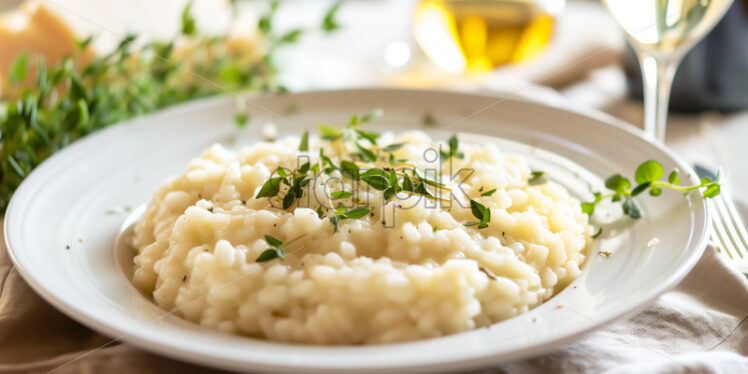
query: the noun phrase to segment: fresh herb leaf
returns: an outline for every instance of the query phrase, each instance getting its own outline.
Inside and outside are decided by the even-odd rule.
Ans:
[[[341,214],[344,218],[351,219],[359,219],[364,217],[370,213],[370,209],[366,208],[354,208],[356,209],[349,210]]]
[[[333,192],[329,195],[334,199],[340,199],[349,198],[353,196],[353,193],[349,191],[336,191],[334,192]]]
[[[636,219],[641,218],[642,214],[641,209],[638,203],[631,197],[627,197],[624,201],[623,206],[622,204],[624,214],[625,214],[632,218]]]
[[[325,124],[319,124],[317,128],[321,138],[325,140],[332,141],[339,139],[343,136],[343,131],[335,127]]]
[[[279,247],[283,245],[283,242],[280,240],[272,236],[268,235],[264,235],[265,239],[268,244],[272,246]]]
[[[490,190],[485,192],[480,195],[483,196],[489,197],[493,195],[497,190],[498,189],[492,189]]]
[[[285,196],[282,202],[283,210],[287,209],[292,205],[295,200],[296,196],[294,192],[295,191],[289,190]]]
[[[635,173],[635,181],[640,184],[648,182],[654,182],[660,179],[664,174],[664,170],[661,164],[654,160],[648,160],[638,166]]]
[[[309,149],[309,132],[307,131],[306,130],[302,136],[298,150],[300,151],[307,152]]]
[[[383,115],[383,111],[380,109],[375,109],[365,115],[360,119],[360,123],[367,123],[372,121],[377,118],[381,117]]]
[[[181,31],[183,35],[188,36],[193,36],[197,33],[196,24],[196,19],[192,16],[191,11],[192,5],[192,1],[189,1],[182,11],[181,16]]]
[[[359,154],[363,160],[370,162],[376,162],[377,158],[376,154],[372,151],[362,146],[357,142],[355,144],[358,149],[360,153]]]
[[[367,140],[373,144],[374,145],[376,145],[377,139],[379,138],[380,134],[373,132],[365,131],[356,129],[355,132],[361,137]]]
[[[280,190],[280,188],[282,177],[274,177],[266,181],[263,185],[258,193],[255,198],[258,199],[264,197],[273,197],[277,195]]]
[[[641,184],[640,184],[634,188],[631,192],[631,196],[636,196],[650,187],[651,183],[652,182],[645,182]]]
[[[440,150],[440,154],[442,161],[444,161],[452,157],[460,158],[460,159],[464,158],[464,153],[458,151],[459,141],[456,134],[453,134],[448,140],[448,151]]]
[[[246,112],[239,112],[235,114],[234,119],[235,124],[240,128],[246,127],[249,121],[249,114]]]
[[[27,75],[29,64],[29,56],[27,52],[22,52],[14,59],[11,65],[9,72],[9,78],[11,83],[17,83],[21,82],[25,80]]]
[[[668,178],[668,182],[671,184],[675,185],[679,185],[682,183],[681,182],[679,178],[679,174],[677,170],[673,170],[669,175]]]
[[[470,204],[472,215],[480,221],[474,224],[477,224],[479,229],[487,228],[491,218],[491,213],[490,209],[481,204],[474,200],[470,200]],[[468,225],[467,223],[466,225],[470,226],[474,225],[471,223]]]
[[[712,198],[720,194],[720,189],[721,189],[719,184],[710,184],[705,190],[702,195],[706,198]]]
[[[285,254],[285,250],[281,248],[271,248],[264,251],[259,255],[255,261],[258,262],[265,262],[278,258],[282,258]]]
[[[338,11],[341,5],[342,1],[338,1],[333,4],[325,14],[323,19],[321,29],[326,32],[329,33],[341,28],[340,24],[337,22],[336,17]]]
[[[343,175],[351,179],[355,180],[359,179],[359,167],[354,163],[350,161],[342,161],[340,169]]]
[[[528,185],[534,186],[537,185],[541,185],[547,183],[546,173],[542,171],[535,171],[531,172],[531,175],[528,181]]]
[[[394,143],[387,146],[381,149],[384,151],[387,152],[393,152],[400,149],[401,148],[406,144],[404,143]]]
[[[388,179],[382,176],[378,175],[369,175],[367,176],[361,176],[361,180],[362,180],[368,184],[373,188],[377,190],[385,190],[389,187],[389,183]]]

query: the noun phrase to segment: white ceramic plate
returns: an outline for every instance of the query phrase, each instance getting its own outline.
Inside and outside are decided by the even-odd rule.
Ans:
[[[11,201],[5,220],[6,241],[13,261],[28,283],[49,302],[79,322],[110,336],[154,352],[184,360],[227,369],[287,372],[323,372],[442,371],[480,367],[542,353],[640,308],[679,282],[697,261],[706,242],[707,213],[702,199],[695,195],[684,198],[680,193],[666,192],[657,199],[639,195],[646,217],[633,223],[625,220],[607,224],[605,237],[598,240],[582,275],[554,298],[530,312],[486,328],[435,339],[393,345],[337,347],[290,345],[218,333],[166,314],[137,292],[116,260],[113,245],[128,214],[115,214],[125,206],[140,207],[167,176],[181,172],[190,160],[212,143],[239,144],[256,140],[263,124],[272,120],[283,134],[300,132],[322,121],[344,124],[350,114],[382,108],[386,114],[370,128],[408,129],[419,126],[439,137],[454,131],[501,137],[515,142],[463,135],[462,141],[497,141],[509,151],[522,152],[581,197],[589,198],[586,183],[599,187],[600,180],[619,171],[631,177],[637,165],[646,159],[658,159],[667,169],[691,170],[666,148],[644,141],[639,132],[603,114],[588,115],[518,99],[498,101],[494,97],[455,93],[397,90],[351,90],[259,97],[251,105],[252,123],[242,132],[233,125],[234,99],[223,97],[184,105],[102,131],[77,142],[48,160],[27,178]],[[613,207],[599,215],[601,221],[613,221],[621,208]],[[614,252],[608,259],[595,254],[599,250]],[[656,236],[661,243],[649,249],[647,243]],[[424,126],[424,116],[433,118],[436,125]]]

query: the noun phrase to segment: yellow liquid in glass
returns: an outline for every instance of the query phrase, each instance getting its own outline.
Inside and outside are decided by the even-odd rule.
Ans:
[[[555,22],[554,16],[540,7],[534,0],[423,0],[417,5],[414,20],[414,33],[418,42],[433,62],[448,71],[457,73],[465,71],[478,72],[489,70],[499,65],[524,61],[538,55],[549,42]]]

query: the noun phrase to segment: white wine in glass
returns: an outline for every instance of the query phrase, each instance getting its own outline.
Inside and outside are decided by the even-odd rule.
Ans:
[[[733,1],[726,0],[603,0],[616,20],[623,28],[637,54],[642,72],[644,92],[645,132],[652,139],[664,141],[668,103],[673,77],[678,65],[687,51],[710,31],[723,16]]]

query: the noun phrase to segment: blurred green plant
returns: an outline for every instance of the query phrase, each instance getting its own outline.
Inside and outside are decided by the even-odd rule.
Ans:
[[[84,58],[93,37],[79,42],[76,52],[52,66],[46,66],[43,56],[33,60],[28,54],[19,54],[8,72],[14,99],[0,99],[0,211],[4,212],[13,193],[28,174],[49,156],[85,135],[108,126],[182,102],[223,93],[237,94],[257,91],[283,92],[287,90],[278,82],[274,55],[278,48],[296,43],[305,31],[300,28],[279,32],[272,26],[279,3],[274,0],[256,25],[259,37],[254,39],[231,38],[227,35],[202,35],[191,13],[191,2],[181,12],[181,35],[169,41],[153,41],[138,45],[136,33],[125,36],[114,50],[108,54]],[[335,19],[340,3],[335,3],[324,16],[321,28],[326,32],[339,28]],[[240,110],[235,117],[238,126],[245,126],[249,120],[249,113]],[[27,75],[35,70],[36,77],[32,84],[28,84]]]

